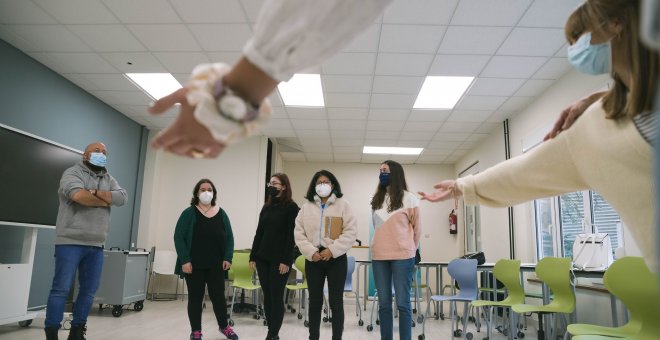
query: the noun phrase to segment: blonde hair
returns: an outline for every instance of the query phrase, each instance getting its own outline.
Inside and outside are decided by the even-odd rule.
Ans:
[[[582,4],[574,10],[567,19],[564,29],[565,36],[568,43],[572,45],[578,40],[581,35],[585,33],[589,29],[585,26],[589,21],[587,12],[584,4]]]
[[[632,80],[628,88],[617,74],[613,72],[614,86],[603,98],[603,107],[608,118],[633,117],[641,113],[653,110],[658,76],[660,70],[659,59],[660,54],[644,45],[640,40],[640,0],[588,0],[573,12],[585,11],[587,15],[577,14],[580,23],[572,24],[575,28],[581,25],[592,29],[608,21],[618,20],[624,27],[613,45],[618,44],[623,53],[623,63],[630,65]],[[570,24],[567,22],[566,30]]]

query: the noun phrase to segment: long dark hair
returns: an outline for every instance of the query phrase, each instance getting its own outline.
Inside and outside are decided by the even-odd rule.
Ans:
[[[342,198],[343,194],[339,183],[335,176],[330,172],[326,170],[320,170],[314,174],[308,188],[307,193],[305,197],[309,202],[314,202],[314,197],[316,196],[316,192],[315,188],[316,186],[316,182],[320,176],[324,176],[328,178],[331,182],[333,188],[331,193],[334,193],[337,198]]]
[[[400,208],[403,206],[403,201],[404,191],[408,190],[403,167],[397,162],[390,160],[386,160],[381,164],[388,164],[390,171],[389,182],[389,186],[384,186],[379,183],[375,193],[371,201],[371,207],[373,210],[377,210],[381,208],[385,200],[385,196],[388,192],[390,198],[388,208],[388,212],[391,212]]]
[[[209,183],[211,186],[213,190],[213,197],[211,202],[211,206],[215,206],[215,203],[217,195],[217,191],[215,186],[211,180],[209,179],[204,178],[200,180],[199,180],[195,186],[192,192],[193,196],[191,200],[191,206],[196,206],[199,202],[198,192],[199,192],[201,185],[205,183]]]
[[[276,173],[271,176],[271,180],[274,177],[280,181],[281,185],[285,186],[285,190],[282,190],[281,196],[277,198],[277,202],[285,204],[292,202],[292,192],[290,183],[289,179],[287,175],[283,173]],[[273,199],[269,194],[265,203],[265,206],[269,206],[273,204]]]

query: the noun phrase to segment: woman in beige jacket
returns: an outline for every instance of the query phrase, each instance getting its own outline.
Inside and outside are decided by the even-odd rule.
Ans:
[[[343,303],[343,289],[347,274],[347,260],[346,253],[354,244],[357,234],[357,225],[351,208],[348,202],[343,199],[340,185],[335,176],[327,170],[321,170],[315,174],[310,182],[306,196],[307,201],[300,210],[296,219],[294,234],[296,244],[306,260],[305,269],[309,293],[309,340],[318,340],[322,309],[324,284],[327,277],[329,303],[333,317],[332,326],[333,340],[340,340],[342,336],[344,320]]]

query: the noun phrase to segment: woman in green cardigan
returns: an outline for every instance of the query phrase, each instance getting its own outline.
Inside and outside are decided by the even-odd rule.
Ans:
[[[202,339],[201,322],[203,301],[206,287],[209,294],[220,330],[228,339],[239,339],[236,334],[228,324],[226,301],[224,294],[224,285],[225,273],[231,266],[234,244],[230,221],[225,211],[216,205],[217,191],[213,183],[208,179],[201,179],[194,187],[191,205],[182,212],[178,220],[174,235],[174,241],[177,254],[177,262],[175,273],[185,278],[188,289],[188,315],[191,327],[190,340]]]

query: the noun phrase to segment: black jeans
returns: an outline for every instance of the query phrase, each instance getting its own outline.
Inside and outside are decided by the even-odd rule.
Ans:
[[[260,260],[255,260],[256,264],[259,280],[264,296],[264,309],[268,326],[268,332],[271,336],[278,335],[282,324],[285,310],[283,298],[284,298],[284,290],[289,276],[289,272],[282,274],[279,273],[279,262],[273,263]]]
[[[342,256],[326,261],[313,262],[306,260],[305,265],[305,269],[309,293],[309,340],[318,340],[320,335],[321,312],[323,303],[324,285],[326,278],[328,283],[328,295],[330,308],[332,312],[332,340],[341,340],[343,331],[344,320],[343,299],[343,291],[347,273],[347,259],[346,254]]]
[[[188,292],[188,315],[192,331],[202,330],[201,326],[202,308],[205,292],[205,287],[208,287],[208,292],[219,327],[224,328],[228,326],[228,321],[226,301],[224,292],[225,276],[222,269],[219,264],[217,267],[209,269],[197,269],[193,268],[192,274],[186,274],[185,276]]]

